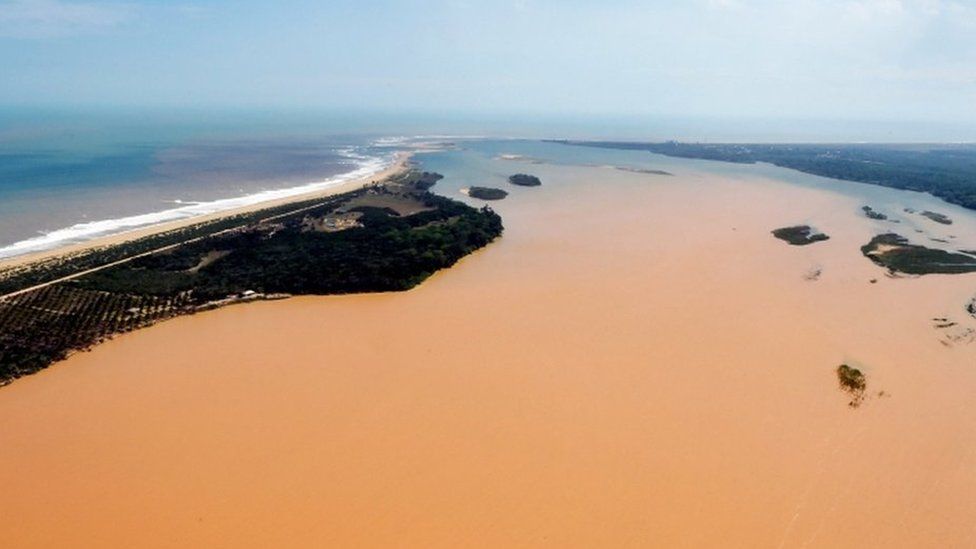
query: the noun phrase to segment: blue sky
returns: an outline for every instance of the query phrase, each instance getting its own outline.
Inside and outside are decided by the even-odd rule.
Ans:
[[[976,123],[976,0],[692,0],[676,1],[603,0],[285,1],[202,1],[0,0],[0,105],[110,105],[188,107],[210,106],[515,113],[644,115],[899,120]]]

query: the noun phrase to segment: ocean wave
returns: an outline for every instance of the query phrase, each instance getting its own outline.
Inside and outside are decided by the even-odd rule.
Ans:
[[[373,142],[373,147],[399,147],[408,143],[412,138],[404,136],[391,136],[389,137],[384,137],[377,139]]]
[[[116,235],[164,223],[182,220],[291,197],[331,188],[353,180],[369,177],[382,171],[392,165],[392,156],[377,157],[363,155],[352,149],[339,151],[342,155],[353,161],[356,169],[324,180],[286,188],[266,190],[242,196],[202,202],[193,202],[176,199],[171,202],[179,207],[149,213],[133,215],[119,218],[80,223],[64,228],[55,230],[5,246],[0,248],[0,258],[8,258],[84,242],[101,237]]]
[[[474,140],[487,139],[489,136],[482,135],[460,134],[427,134],[429,135],[397,136],[384,137],[374,140],[372,146],[379,148],[401,148],[405,146],[420,144],[433,140]],[[502,140],[507,138],[498,138]]]

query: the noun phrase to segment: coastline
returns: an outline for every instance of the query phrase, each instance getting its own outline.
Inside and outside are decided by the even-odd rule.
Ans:
[[[245,206],[236,207],[221,211],[152,225],[53,248],[0,259],[0,270],[23,267],[34,263],[105,247],[113,246],[153,235],[202,223],[306,200],[336,195],[356,190],[377,181],[403,173],[408,169],[413,153],[409,151],[397,151],[391,165],[373,174],[336,184],[327,188],[294,195],[282,198],[268,200]]]
[[[117,338],[6,388],[0,399],[0,436],[17,442],[0,461],[1,500],[12,512],[8,540],[20,546],[61,546],[82,535],[107,545],[306,545],[513,546],[529,544],[568,546],[686,545],[699,546],[969,546],[974,485],[971,348],[962,341],[946,347],[930,318],[947,316],[961,328],[975,325],[962,311],[975,276],[888,278],[857,250],[875,228],[856,198],[756,177],[748,180],[681,171],[676,182],[624,171],[549,165],[537,169],[548,185],[497,204],[507,223],[506,237],[403,293],[301,297],[185,316]],[[773,238],[768,230],[803,220],[825,229],[832,239],[814,246],[795,248]],[[857,410],[837,384],[835,368],[844,362],[865,372],[869,393]],[[71,460],[49,450],[54,446],[73,448]],[[824,270],[815,282],[804,276],[813,266]],[[449,172],[441,192],[460,184]]]
[[[409,171],[342,194],[302,200],[147,237],[140,240],[29,265],[0,280],[4,293],[0,298],[0,384],[38,372],[80,350],[87,350],[116,335],[147,327],[171,318],[244,301],[281,298],[293,295],[327,295],[407,290],[421,283],[434,272],[449,267],[465,255],[494,241],[504,231],[500,216],[487,209],[480,209],[427,191],[442,176],[409,167]]]

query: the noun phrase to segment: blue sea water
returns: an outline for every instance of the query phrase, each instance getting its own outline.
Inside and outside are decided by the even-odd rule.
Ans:
[[[64,245],[165,221],[194,216],[328,186],[349,178],[368,175],[388,166],[396,149],[383,141],[383,135],[363,131],[344,120],[319,120],[315,125],[290,118],[252,117],[239,120],[229,116],[173,118],[120,113],[73,115],[24,115],[0,113],[0,258]]]

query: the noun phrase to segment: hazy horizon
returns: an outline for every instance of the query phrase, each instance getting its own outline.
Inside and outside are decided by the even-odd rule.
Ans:
[[[934,123],[907,121],[771,118],[736,116],[719,117],[559,115],[508,113],[343,110],[318,108],[266,109],[247,107],[232,108],[103,106],[99,107],[13,107],[0,105],[0,143],[7,146],[28,145],[32,142],[47,142],[61,135],[72,140],[106,138],[121,141],[149,130],[207,139],[245,135],[290,137],[340,135],[471,137],[554,139],[770,143],[976,143],[976,126],[963,123]]]
[[[551,136],[606,137],[666,139],[801,141],[976,141],[976,70],[976,4],[945,0],[838,0],[779,3],[765,0],[701,0],[681,2],[511,0],[501,2],[388,0],[369,3],[297,1],[270,6],[255,2],[198,1],[0,0],[0,65],[5,66],[0,102],[7,112],[147,110],[178,113],[203,111],[311,113],[320,116],[346,111],[389,116],[391,130],[401,122],[427,122],[432,129],[509,127],[512,135],[539,136],[534,124],[552,124]]]

